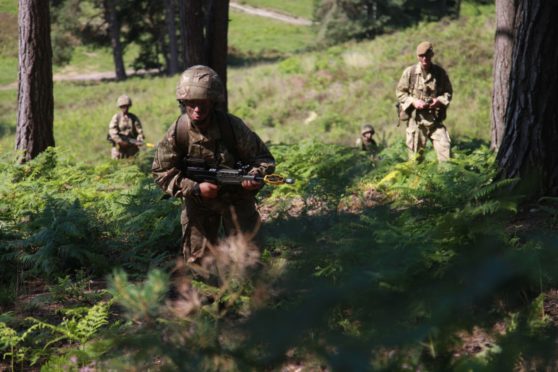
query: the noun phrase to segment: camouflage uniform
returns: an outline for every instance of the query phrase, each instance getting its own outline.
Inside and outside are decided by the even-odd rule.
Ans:
[[[191,262],[204,256],[207,245],[217,243],[219,230],[222,223],[226,235],[232,234],[237,222],[241,230],[247,232],[255,231],[260,221],[260,216],[256,209],[256,191],[245,190],[239,185],[227,185],[220,188],[216,199],[204,199],[196,194],[196,182],[186,177],[180,169],[184,157],[204,160],[209,167],[233,167],[238,160],[252,167],[249,173],[262,175],[272,173],[275,166],[275,160],[261,139],[240,119],[230,114],[214,109],[209,116],[210,124],[205,132],[200,131],[185,113],[171,126],[157,148],[152,168],[152,172],[156,182],[168,195],[182,198],[181,224],[183,233],[182,248],[185,259]],[[224,125],[229,125],[234,136],[236,157],[231,149],[227,148],[227,142],[221,129]],[[179,127],[188,129],[188,146],[179,142],[176,131],[180,120],[184,120],[186,124]],[[236,215],[236,221],[233,215],[233,210]]]
[[[376,155],[379,149],[376,141],[372,138],[368,139],[363,136],[367,133],[371,133],[373,136],[375,132],[373,127],[368,124],[361,127],[361,135],[355,142],[356,147],[361,149],[361,150],[366,152],[371,155]]]
[[[414,158],[417,154],[421,156],[427,140],[430,139],[436,152],[438,161],[447,161],[450,157],[450,138],[443,122],[445,118],[445,112],[452,98],[452,86],[446,71],[438,65],[432,64],[428,72],[423,71],[420,62],[405,69],[397,86],[396,93],[402,112],[406,112],[409,116],[406,131],[406,142],[409,152],[409,158]],[[412,104],[415,99],[426,100],[430,98],[436,98],[444,107],[433,109],[416,110]]]
[[[109,137],[113,145],[111,152],[111,158],[116,159],[127,158],[135,155],[139,149],[137,145],[130,143],[130,140],[144,141],[144,136],[141,123],[138,117],[132,113],[128,112],[128,108],[132,106],[132,101],[127,95],[123,95],[117,98],[117,107],[121,108],[122,111],[113,116],[109,124]],[[117,143],[122,142],[127,142],[128,146],[121,146]]]

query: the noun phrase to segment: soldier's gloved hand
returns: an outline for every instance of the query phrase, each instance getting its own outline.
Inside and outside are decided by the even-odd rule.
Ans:
[[[117,143],[118,146],[122,148],[126,147],[128,146],[128,142],[121,140],[120,139]]]
[[[430,103],[429,108],[435,108],[441,105],[440,101],[436,98],[433,98],[431,104]]]
[[[200,195],[202,199],[213,199],[217,197],[218,196],[219,186],[211,183],[205,182],[203,182],[199,184]]]
[[[428,108],[428,106],[425,101],[418,99],[417,99],[413,101],[413,106],[417,109],[419,110]]]
[[[247,190],[256,190],[260,189],[263,185],[263,183],[258,181],[250,180],[243,180],[241,184],[242,187]]]

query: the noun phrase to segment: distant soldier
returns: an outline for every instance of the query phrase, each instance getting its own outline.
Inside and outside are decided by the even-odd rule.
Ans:
[[[118,159],[127,158],[133,156],[139,151],[139,146],[143,145],[144,137],[141,122],[137,116],[129,112],[129,108],[133,105],[131,99],[127,95],[123,95],[117,98],[117,106],[121,111],[114,115],[111,120],[109,126],[109,134],[108,140],[112,143],[111,158]]]
[[[190,263],[199,262],[205,257],[211,255],[208,246],[217,243],[221,226],[227,236],[233,234],[237,227],[243,232],[253,233],[261,220],[256,207],[256,194],[264,184],[254,180],[244,180],[240,185],[219,185],[206,181],[197,182],[186,175],[184,165],[190,162],[216,168],[232,168],[239,162],[245,163],[249,174],[262,176],[272,173],[275,167],[275,160],[261,139],[239,118],[219,109],[218,105],[224,101],[225,93],[223,84],[216,72],[207,66],[198,65],[186,69],[181,76],[176,89],[176,97],[183,113],[169,129],[157,147],[152,167],[152,173],[156,182],[167,195],[182,199],[181,223],[183,232],[182,249],[185,259]]]
[[[452,87],[446,71],[438,65],[432,63],[432,58],[434,54],[432,43],[425,41],[419,44],[416,50],[418,63],[405,69],[397,86],[396,94],[400,107],[400,120],[407,123],[406,134],[406,142],[410,159],[422,160],[424,148],[428,139],[432,141],[439,162],[447,161],[450,157],[450,138],[443,122],[446,116],[446,111],[452,98]]]
[[[372,155],[376,155],[379,149],[377,143],[373,138],[375,131],[371,124],[366,124],[361,127],[361,135],[356,141],[356,146],[362,150]]]

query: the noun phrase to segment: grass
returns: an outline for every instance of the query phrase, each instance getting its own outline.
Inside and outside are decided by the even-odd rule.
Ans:
[[[14,0],[0,0],[0,13],[8,13],[17,15],[18,9],[18,1]],[[5,25],[4,23],[2,27],[5,27],[6,23]]]
[[[310,27],[292,25],[262,17],[251,16],[241,12],[231,9],[230,16],[231,19],[229,29],[229,44],[232,49],[247,54],[265,55],[268,54],[280,55],[289,54],[308,48],[312,43],[313,39],[313,32]]]
[[[262,8],[271,9],[283,13],[290,15],[308,19],[312,19],[313,15],[313,0],[285,0],[280,2],[272,0],[240,0],[239,3],[244,4],[255,7]]]

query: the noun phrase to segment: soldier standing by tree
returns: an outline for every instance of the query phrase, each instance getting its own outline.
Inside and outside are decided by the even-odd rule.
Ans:
[[[111,152],[111,158],[116,159],[128,158],[135,155],[139,150],[139,146],[144,142],[144,136],[141,122],[137,116],[129,112],[129,108],[133,105],[131,99],[126,95],[122,95],[117,100],[117,106],[121,111],[113,116],[109,124],[109,140],[113,145]]]
[[[215,71],[205,66],[197,65],[188,69],[182,74],[176,90],[176,97],[183,113],[171,127],[158,145],[152,167],[152,172],[156,182],[168,195],[181,198],[183,202],[181,220],[183,235],[182,248],[185,259],[191,264],[208,255],[207,247],[217,243],[221,223],[226,234],[231,235],[237,226],[244,232],[254,232],[259,224],[260,216],[256,209],[256,194],[263,184],[252,180],[244,180],[241,185],[218,185],[208,182],[197,182],[187,177],[184,168],[186,162],[202,163],[210,168],[233,168],[238,161],[248,166],[248,174],[263,176],[272,172],[275,167],[275,160],[261,139],[238,118],[216,107],[225,100],[225,91],[221,80]]]
[[[422,160],[424,148],[428,139],[430,139],[436,152],[438,161],[442,162],[450,159],[450,138],[443,123],[446,115],[446,111],[452,98],[452,87],[446,71],[438,65],[432,63],[432,58],[434,54],[432,43],[425,41],[419,44],[416,50],[418,63],[405,69],[397,86],[396,94],[400,107],[400,120],[407,123],[406,134],[406,142],[409,152],[409,159]]]

